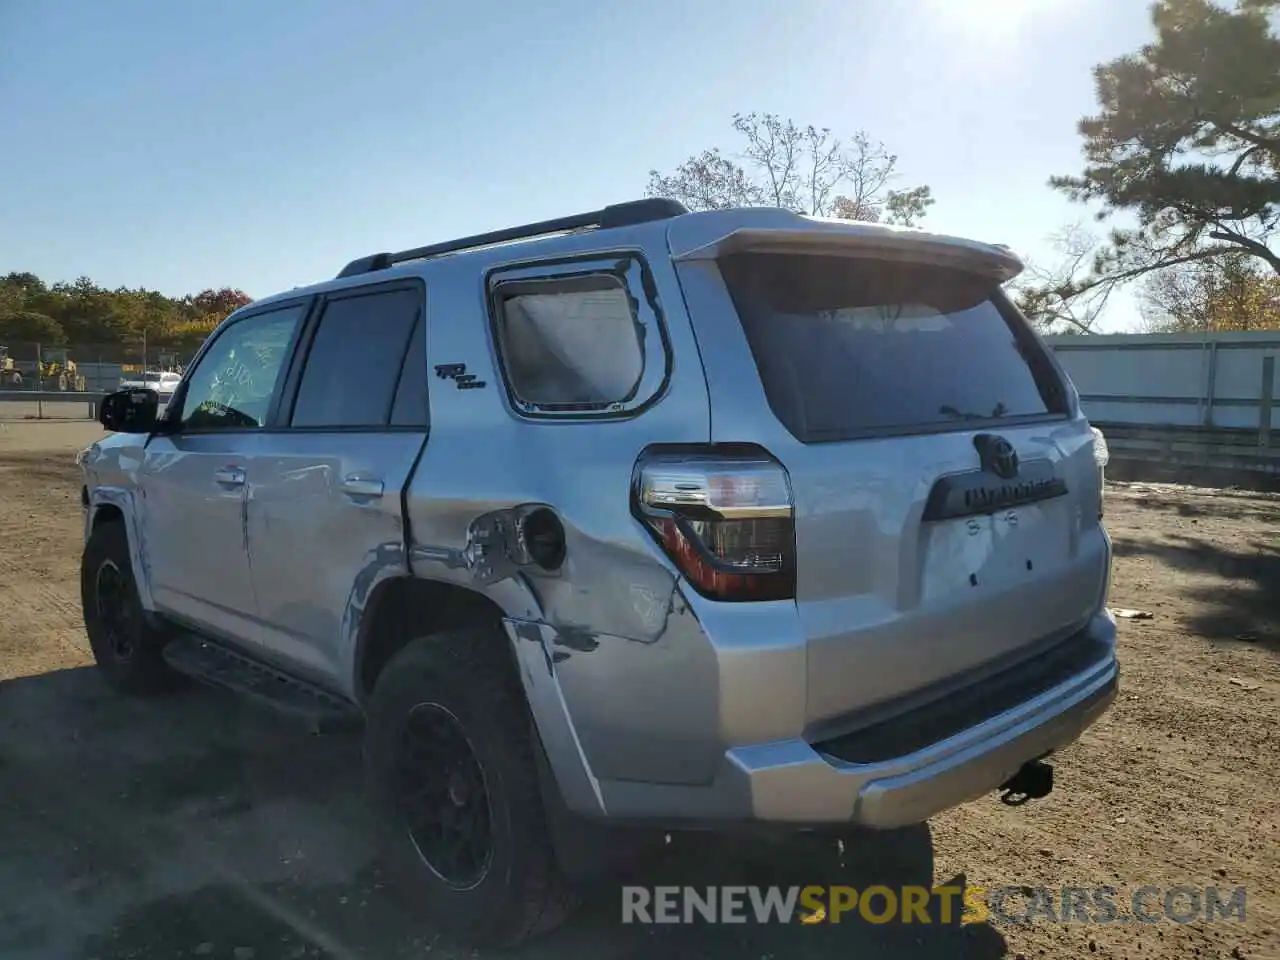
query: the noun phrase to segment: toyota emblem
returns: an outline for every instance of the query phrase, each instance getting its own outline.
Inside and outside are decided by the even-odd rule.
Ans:
[[[1016,450],[1010,442],[1003,437],[987,434],[979,434],[973,438],[978,451],[982,468],[1004,479],[1011,479],[1017,476],[1019,463]]]

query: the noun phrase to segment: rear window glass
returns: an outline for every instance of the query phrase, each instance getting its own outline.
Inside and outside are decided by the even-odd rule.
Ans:
[[[1042,350],[1001,299],[995,281],[946,268],[844,257],[782,254],[741,254],[723,259],[720,265],[754,357],[768,401],[779,420],[802,442],[848,439],[859,436],[947,427],[969,422],[1066,412],[1064,390]]]
[[[621,276],[600,274],[579,277],[507,282],[498,286],[497,332],[510,387],[519,400],[538,407],[595,410],[632,399],[644,374],[645,360],[641,325],[636,317],[633,299]]]

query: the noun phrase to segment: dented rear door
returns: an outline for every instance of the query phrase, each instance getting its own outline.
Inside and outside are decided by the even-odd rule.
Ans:
[[[249,466],[248,525],[252,572],[263,636],[261,655],[336,691],[350,694],[349,656],[367,599],[382,579],[408,574],[403,493],[427,438],[427,414],[424,289],[420,281],[397,281],[329,293],[304,335],[298,361],[290,376],[276,429],[267,434]]]

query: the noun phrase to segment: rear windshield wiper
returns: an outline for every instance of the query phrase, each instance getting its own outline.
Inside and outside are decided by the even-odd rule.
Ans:
[[[975,420],[999,419],[1007,413],[1007,407],[1001,402],[988,414],[961,411],[951,405],[942,405],[939,409],[940,414],[958,419]]]

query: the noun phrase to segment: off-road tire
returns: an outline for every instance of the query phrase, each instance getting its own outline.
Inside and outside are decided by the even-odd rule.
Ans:
[[[380,673],[366,710],[365,773],[380,828],[384,860],[404,893],[424,907],[427,921],[448,937],[476,946],[510,946],[555,928],[570,914],[575,900],[557,863],[541,795],[535,751],[542,750],[502,633],[492,628],[456,631],[415,640],[399,651]],[[488,801],[489,864],[473,887],[463,890],[449,885],[425,861],[411,835],[397,773],[403,736],[416,710],[446,711],[464,734],[481,772]]]
[[[122,522],[117,520],[100,523],[92,532],[82,554],[81,575],[82,606],[87,635],[97,666],[108,683],[118,691],[134,696],[156,696],[182,686],[182,679],[164,660],[161,651],[168,637],[164,631],[148,620],[142,607],[133,573],[127,535]],[[112,623],[101,615],[100,595],[109,575],[121,601],[117,623]]]

